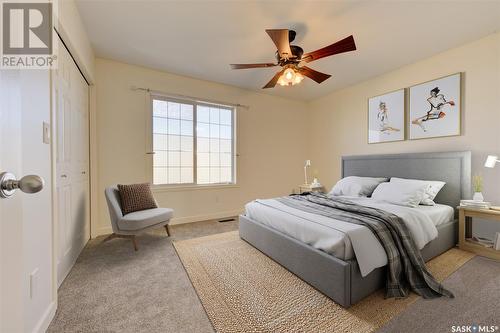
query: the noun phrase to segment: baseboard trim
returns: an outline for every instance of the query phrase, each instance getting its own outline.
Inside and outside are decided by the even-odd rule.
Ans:
[[[55,315],[57,307],[57,301],[52,301],[49,306],[33,330],[33,333],[45,333],[48,328]]]
[[[192,216],[185,217],[173,218],[170,224],[173,225],[189,223],[204,221],[208,220],[221,219],[240,215],[242,212],[242,210],[234,210],[230,211],[220,212],[217,213],[200,215]]]
[[[85,247],[88,241],[89,240],[86,240],[81,242],[79,247],[75,251],[73,248],[73,254],[68,255],[70,256],[65,255],[62,261],[58,261],[57,266],[57,288],[59,289],[63,282],[66,278],[72,269],[81,253]],[[65,268],[65,270],[59,274],[61,268]]]
[[[233,210],[209,214],[205,214],[192,216],[173,218],[170,223],[170,225],[175,225],[182,224],[191,223],[209,220],[222,219],[226,218],[240,215],[243,211],[243,209],[236,209],[238,210]],[[92,239],[102,235],[110,234],[113,232],[111,226],[106,226],[104,227],[96,228],[94,233],[92,235]]]

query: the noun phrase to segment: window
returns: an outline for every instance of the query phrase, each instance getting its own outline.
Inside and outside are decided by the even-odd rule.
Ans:
[[[158,96],[154,96],[152,100],[153,148],[154,153],[153,164],[153,184],[159,185],[194,184],[198,185],[219,184],[231,184],[235,182],[234,155],[234,109],[227,106],[187,101],[182,101]]]

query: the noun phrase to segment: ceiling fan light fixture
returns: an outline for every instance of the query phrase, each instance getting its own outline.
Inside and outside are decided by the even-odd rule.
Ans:
[[[296,73],[294,80],[294,84],[298,84],[301,83],[304,78],[304,77],[301,73],[297,72]]]
[[[300,83],[304,78],[304,76],[293,68],[291,67],[285,70],[278,80],[278,84],[282,86],[292,86]]]
[[[280,77],[277,82],[280,86],[284,86],[288,85],[283,78],[283,76],[280,76]]]
[[[347,37],[332,44],[312,52],[304,53],[303,49],[299,46],[289,44],[295,39],[296,31],[285,29],[266,29],[267,33],[277,48],[276,55],[276,63],[231,64],[231,69],[263,68],[280,66],[281,70],[275,73],[271,80],[261,88],[266,89],[275,87],[277,84],[281,86],[292,86],[301,83],[306,76],[319,84],[331,77],[331,75],[319,72],[302,64],[309,63],[319,59],[342,53],[356,50],[356,45],[352,35]]]

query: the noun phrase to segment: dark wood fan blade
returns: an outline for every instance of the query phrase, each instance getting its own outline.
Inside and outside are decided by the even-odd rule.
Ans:
[[[290,48],[289,37],[289,30],[287,29],[267,29],[266,31],[270,37],[272,39],[278,50],[278,52],[281,58],[285,58],[287,59],[291,57],[292,57],[292,52]]]
[[[306,66],[302,66],[304,67],[299,68],[299,72],[304,75],[310,78],[318,83],[322,83],[322,82],[331,77],[331,75],[319,72],[312,69]]]
[[[257,68],[261,68],[272,67],[277,66],[277,64],[269,63],[255,63],[253,64],[230,64],[231,68],[234,69],[240,69]]]
[[[348,37],[335,43],[325,47],[312,52],[307,53],[303,55],[301,60],[307,63],[311,62],[315,60],[337,54],[356,50],[355,42],[352,35]]]
[[[283,74],[284,70],[282,70],[275,74],[275,75],[263,88],[263,89],[270,88],[274,88],[277,83],[281,75]]]

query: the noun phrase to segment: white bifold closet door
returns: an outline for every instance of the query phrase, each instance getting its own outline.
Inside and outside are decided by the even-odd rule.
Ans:
[[[56,118],[56,191],[57,231],[58,235],[57,266],[58,284],[60,285],[69,272],[90,237],[89,199],[89,109],[88,105],[89,87],[64,45],[59,40],[59,48],[58,69],[54,71],[54,102]]]

